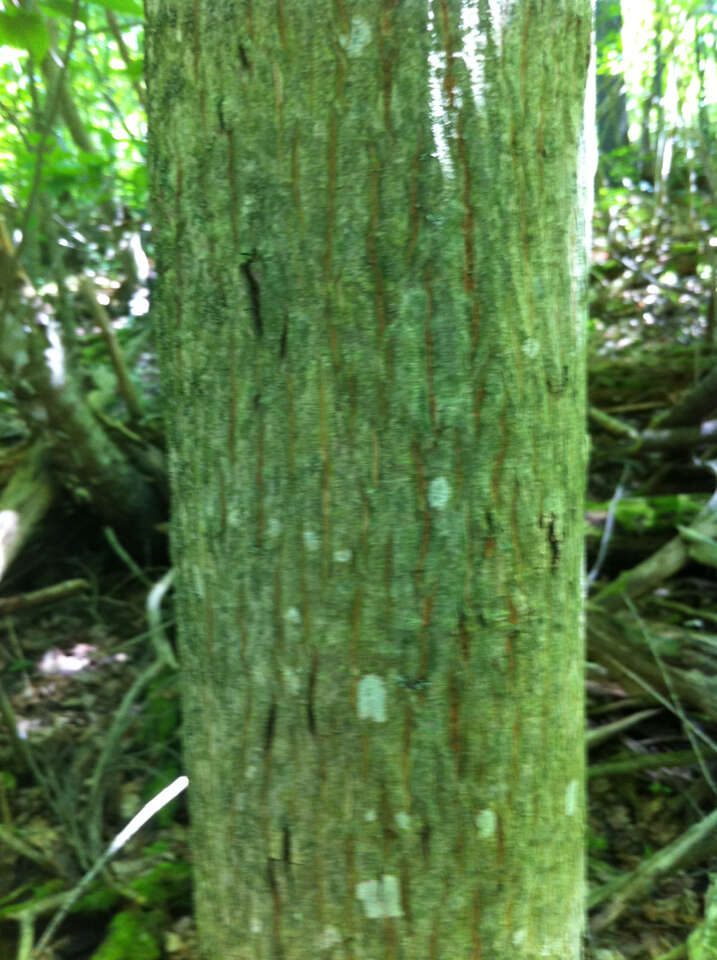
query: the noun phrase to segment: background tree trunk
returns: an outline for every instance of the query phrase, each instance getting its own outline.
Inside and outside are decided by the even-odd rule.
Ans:
[[[606,154],[629,144],[628,133],[627,99],[625,88],[625,80],[623,74],[601,73],[596,77],[596,115],[600,154]],[[613,0],[597,0],[595,7],[595,21],[596,43],[600,49],[600,41],[606,42],[611,35],[620,35],[623,23],[621,5]],[[621,45],[617,48],[622,51]]]
[[[578,958],[583,922],[583,642],[581,585],[584,463],[585,182],[578,160],[591,25],[589,1],[502,3],[501,23],[457,0],[385,2],[147,0],[151,186],[159,272],[156,306],[165,391],[173,504],[172,523],[198,922],[204,951],[211,960],[363,958]]]

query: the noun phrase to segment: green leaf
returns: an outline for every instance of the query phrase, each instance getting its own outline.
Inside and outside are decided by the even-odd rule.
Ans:
[[[0,771],[0,787],[5,790],[10,791],[14,790],[16,786],[16,778],[11,772],[2,770],[4,771]]]
[[[144,66],[141,58],[137,58],[129,63],[126,68],[129,76],[132,81],[138,81],[142,79]]]
[[[15,12],[0,12],[0,42],[15,49],[26,50],[39,62],[43,59],[49,47],[49,38],[42,17],[39,13],[32,13],[22,10]]]
[[[69,19],[76,19],[86,23],[85,11],[83,6],[79,6],[78,10],[75,12],[73,0],[44,0],[39,6],[40,10],[49,15],[54,15],[59,14]]]
[[[142,3],[138,0],[90,0],[90,6],[98,6],[116,13],[142,19],[144,15]],[[60,14],[70,19],[73,15],[74,5],[72,0],[42,0],[41,9],[56,14]],[[78,13],[77,18],[82,20],[86,19]]]
[[[151,930],[153,917],[151,913],[135,913],[125,911],[115,915],[110,923],[108,935],[98,949],[92,954],[93,960],[114,960],[121,957],[125,960],[156,960],[161,954],[159,943],[155,936],[155,931]]]
[[[24,659],[12,660],[8,668],[12,672],[18,672],[29,668],[34,667],[34,662],[30,660]]]
[[[105,9],[117,13],[130,16],[144,18],[142,3],[137,0],[98,0],[95,4],[101,6]]]

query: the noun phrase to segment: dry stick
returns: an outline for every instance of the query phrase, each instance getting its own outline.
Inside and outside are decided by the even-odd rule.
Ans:
[[[639,442],[640,436],[640,432],[630,425],[619,419],[606,413],[595,406],[590,406],[589,411],[589,417],[600,427],[610,434],[635,442]]]
[[[616,666],[616,678],[625,675],[645,691],[655,687],[662,689],[662,668],[652,659],[647,658],[649,653],[642,640],[634,635],[634,625],[623,617],[610,618],[596,605],[588,604],[588,639],[590,655],[607,667]],[[717,717],[717,679],[710,670],[685,669],[667,663],[664,669],[669,670],[674,690],[681,700],[699,713],[712,717]],[[707,660],[707,656],[703,654],[697,659],[704,664]],[[695,659],[693,654],[690,650],[691,659]]]
[[[119,541],[112,527],[106,526],[103,531],[109,544],[118,556],[133,574],[146,586],[152,588],[152,583],[141,568],[124,548]]]
[[[643,562],[624,572],[596,595],[593,600],[607,610],[614,610],[622,606],[627,598],[633,599],[647,592],[666,580],[686,564],[691,555],[691,546],[687,541],[689,537],[683,534],[673,538]],[[717,494],[713,496],[688,529],[700,538],[714,539],[717,535]]]
[[[660,670],[663,680],[672,700],[675,712],[679,717],[686,734],[696,754],[701,771],[706,781],[714,793],[717,794],[717,788],[708,768],[694,733],[694,726],[688,719],[675,690],[669,671],[665,667],[649,631],[645,629],[644,625],[631,599],[625,598],[634,616],[656,662]]]
[[[46,870],[50,869],[54,870],[58,870],[58,864],[50,857],[46,855],[29,843],[22,839],[18,828],[17,830],[8,825],[0,825],[0,842],[21,856],[40,865]]]
[[[70,893],[63,905],[57,912],[44,932],[35,949],[35,954],[39,954],[49,941],[70,910],[112,858],[141,827],[188,786],[189,780],[183,775],[176,779],[146,804],[142,808],[114,838],[104,853],[84,876]]]
[[[687,956],[687,946],[686,941],[677,945],[665,953],[658,956],[655,960],[680,960]]]
[[[619,877],[596,890],[588,897],[588,907],[591,908],[614,896],[615,900],[590,922],[593,934],[603,930],[617,919],[627,907],[628,903],[647,892],[659,877],[688,862],[692,862],[696,858],[703,858],[710,849],[705,844],[717,828],[717,810],[694,825],[674,841],[647,860],[642,862],[631,874]]]
[[[82,579],[72,579],[30,592],[0,598],[0,616],[58,601],[88,590],[90,586],[89,581]]]
[[[83,278],[80,283],[80,291],[89,307],[93,320],[101,329],[116,376],[119,392],[125,403],[130,416],[133,421],[141,419],[141,407],[129,376],[122,352],[108,314],[97,300],[93,283],[88,278]]]
[[[124,62],[128,72],[127,75],[131,77],[134,64],[132,55],[124,41],[122,30],[116,18],[110,9],[105,9],[104,12],[108,25],[117,44],[120,56]],[[146,98],[142,82],[132,81],[132,85],[142,106],[146,107]]]
[[[47,467],[43,442],[36,442],[26,450],[21,461],[0,496],[0,580],[4,577],[7,570],[48,510],[55,496],[57,485]],[[5,228],[0,223],[0,231]]]
[[[717,403],[717,364],[703,378],[684,394],[668,414],[659,421],[659,428],[691,425],[700,421],[714,410]]]
[[[627,716],[587,731],[586,736],[586,744],[588,748],[592,748],[602,743],[625,730],[658,713],[658,709],[646,709]]]
[[[36,918],[61,906],[65,898],[65,894],[53,894],[46,897],[32,900],[21,909],[16,911],[6,911],[5,915],[10,919],[14,919],[20,926],[19,941],[16,956],[18,960],[30,960],[33,952],[34,926]]]
[[[637,673],[622,663],[610,654],[606,654],[605,658],[612,663],[617,670],[627,675],[632,681],[640,686],[649,693],[649,695],[659,702],[667,709],[679,717],[685,727],[689,728],[695,737],[701,740],[711,748],[713,752],[717,754],[717,743],[708,736],[705,732],[678,709],[653,686]]]
[[[588,896],[588,908],[595,907],[614,896],[615,900],[591,922],[592,932],[598,932],[614,922],[625,910],[629,901],[637,898],[649,890],[659,876],[663,875],[681,864],[705,855],[705,841],[717,827],[717,810],[694,825],[681,836],[643,863],[630,874],[618,877],[594,891]],[[671,703],[649,684],[627,667],[616,662],[617,666],[645,689],[668,709],[680,715],[684,726],[690,729],[695,739],[701,739],[717,753],[717,745],[700,728],[693,724],[675,704]],[[649,761],[654,765],[657,758],[652,756]]]
[[[632,774],[637,771],[675,767],[683,767],[697,764],[697,756],[692,749],[653,754],[635,754],[631,756],[612,760],[604,763],[589,765],[587,773],[589,778]]]

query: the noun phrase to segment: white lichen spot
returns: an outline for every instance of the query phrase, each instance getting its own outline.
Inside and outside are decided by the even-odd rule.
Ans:
[[[318,945],[319,949],[324,950],[330,949],[341,941],[341,936],[339,930],[335,927],[327,924],[321,932],[318,938]]]
[[[303,532],[303,538],[304,544],[307,550],[313,552],[319,549],[320,542],[318,536],[313,530],[305,529]]]
[[[495,834],[497,820],[495,812],[487,807],[478,813],[475,818],[475,823],[481,838],[489,838]]]
[[[371,28],[368,22],[361,17],[357,16],[352,18],[350,32],[348,38],[342,37],[340,42],[349,56],[356,56],[371,42],[372,36]]]
[[[288,623],[292,624],[297,625],[301,623],[301,616],[300,612],[297,608],[292,606],[287,609],[285,613],[285,618]]]
[[[256,915],[252,915],[250,922],[250,928],[251,932],[255,934],[259,934],[262,930],[262,925],[260,919]]]
[[[515,931],[512,937],[512,941],[514,946],[519,947],[523,945],[525,941],[527,936],[527,932],[525,928],[522,928]]]
[[[395,820],[397,825],[399,829],[404,830],[410,829],[411,823],[411,819],[409,814],[405,811],[399,811],[395,816]]]
[[[358,713],[360,719],[370,719],[376,722],[385,722],[386,718],[385,703],[385,685],[383,680],[380,676],[373,674],[367,674],[360,679],[358,690]]]
[[[299,693],[301,686],[300,680],[295,670],[285,666],[282,671],[284,681],[287,688],[291,694],[295,696]]]
[[[398,878],[391,875],[383,875],[380,880],[371,879],[358,884],[356,888],[356,896],[362,902],[365,916],[371,919],[379,919],[391,917],[399,917],[403,915],[400,904],[400,891]]]
[[[348,563],[350,560],[353,552],[349,549],[341,549],[334,551],[333,555],[334,561],[338,563]]]
[[[567,816],[572,816],[576,813],[578,800],[579,786],[577,780],[573,779],[567,785],[565,793],[565,811]]]
[[[540,353],[540,345],[538,340],[534,338],[527,338],[522,345],[522,351],[528,358],[533,359]]]
[[[375,809],[369,809],[364,813],[364,818],[366,822],[373,822],[377,819],[377,815]]]
[[[432,508],[440,510],[446,505],[450,497],[451,489],[449,484],[445,477],[437,477],[429,484],[428,497],[429,504]]]
[[[192,568],[192,578],[194,582],[194,586],[197,596],[204,599],[205,595],[205,590],[204,581],[201,569],[196,566]]]
[[[267,532],[268,536],[273,538],[277,537],[281,534],[282,530],[282,525],[280,519],[273,517],[269,519],[267,526]]]

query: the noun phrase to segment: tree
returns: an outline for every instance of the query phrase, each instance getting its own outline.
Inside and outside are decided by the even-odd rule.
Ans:
[[[606,154],[628,145],[628,130],[627,99],[624,75],[624,61],[620,59],[621,68],[617,71],[614,58],[622,53],[621,33],[623,24],[621,4],[620,0],[597,0],[595,8],[595,28],[597,49],[603,53],[604,59],[596,78],[596,115],[600,154]]]
[[[581,137],[592,18],[588,1],[488,3],[365,0],[361,2],[146,0],[151,192],[159,279],[155,305],[166,402],[186,752],[199,932],[209,960],[352,958],[578,958],[583,914],[583,770],[582,507],[585,458],[584,369],[586,174]]]

